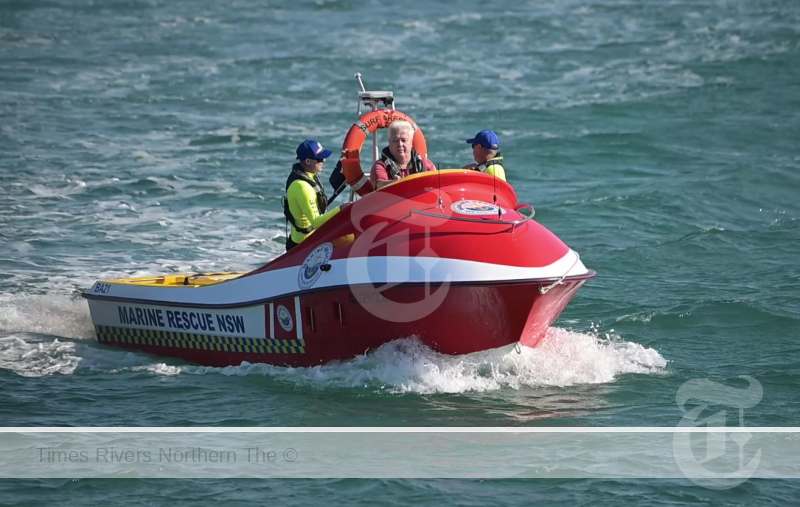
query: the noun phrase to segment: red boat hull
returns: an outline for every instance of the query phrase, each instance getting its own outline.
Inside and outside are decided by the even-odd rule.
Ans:
[[[300,295],[298,305],[292,296],[262,306],[268,326],[272,311],[280,306],[291,314],[292,325],[301,328],[302,336],[295,327],[287,331],[273,321],[274,339],[242,341],[220,342],[220,338],[172,333],[159,337],[145,330],[137,333],[106,327],[98,328],[98,339],[100,343],[191,361],[202,365],[221,367],[248,362],[297,367],[314,366],[336,360],[346,360],[375,349],[392,340],[414,336],[439,353],[458,355],[502,347],[518,342],[529,347],[536,347],[550,326],[587,278],[566,279],[543,295],[540,291],[541,284],[533,281],[502,284],[433,286],[403,285],[389,288],[379,293],[367,285],[362,289],[349,287],[316,292]],[[427,304],[436,290],[446,290],[446,297],[428,314],[420,316],[429,310],[413,303]],[[393,321],[386,322],[387,311]]]
[[[580,256],[544,226],[524,214],[511,185],[477,171],[455,170],[415,174],[386,186],[342,208],[298,246],[257,269],[228,277],[226,273],[146,277],[96,282],[84,296],[88,299],[99,341],[214,366],[240,365],[243,361],[288,366],[313,366],[336,360],[348,360],[396,339],[415,337],[435,351],[457,356],[516,344],[535,347],[581,285],[595,274],[581,263]]]

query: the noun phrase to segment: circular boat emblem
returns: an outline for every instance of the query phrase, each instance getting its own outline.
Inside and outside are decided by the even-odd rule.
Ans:
[[[279,305],[276,312],[278,320],[280,325],[284,330],[288,332],[292,331],[293,327],[293,320],[291,315],[287,308],[283,305]]]
[[[333,251],[333,243],[327,242],[316,247],[306,258],[300,267],[297,280],[298,288],[305,289],[312,287],[318,280],[322,273],[320,267],[331,259]]]
[[[472,216],[485,215],[498,215],[498,209],[501,214],[503,214],[507,211],[493,204],[481,201],[473,200],[463,200],[453,203],[451,206],[451,210],[459,214]]]

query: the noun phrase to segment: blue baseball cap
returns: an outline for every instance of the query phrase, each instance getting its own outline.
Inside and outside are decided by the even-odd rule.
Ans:
[[[487,149],[495,150],[499,148],[499,140],[496,134],[489,130],[485,130],[478,132],[475,137],[467,140],[466,143],[472,145],[478,144]]]
[[[298,160],[311,159],[327,159],[333,154],[332,150],[327,150],[323,148],[321,144],[316,141],[310,140],[306,140],[298,146],[296,152]]]

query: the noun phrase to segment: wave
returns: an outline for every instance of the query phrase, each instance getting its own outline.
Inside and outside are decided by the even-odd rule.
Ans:
[[[231,376],[265,375],[299,386],[317,388],[371,388],[390,393],[414,393],[419,394],[484,392],[532,387],[611,383],[621,374],[664,374],[668,363],[656,350],[613,337],[603,338],[593,334],[552,327],[540,346],[534,349],[522,347],[517,351],[495,350],[460,356],[443,355],[432,350],[413,337],[390,342],[371,353],[346,361],[307,368],[285,368],[268,365],[244,363],[235,367],[217,368],[194,366],[181,367],[182,373],[203,375],[213,373]]]

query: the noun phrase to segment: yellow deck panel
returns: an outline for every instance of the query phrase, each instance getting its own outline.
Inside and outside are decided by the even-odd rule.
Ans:
[[[121,279],[103,280],[104,283],[137,285],[140,286],[197,287],[213,285],[226,281],[235,279],[249,272],[241,271],[239,272],[211,273],[207,274],[181,274],[158,276],[150,276]]]

